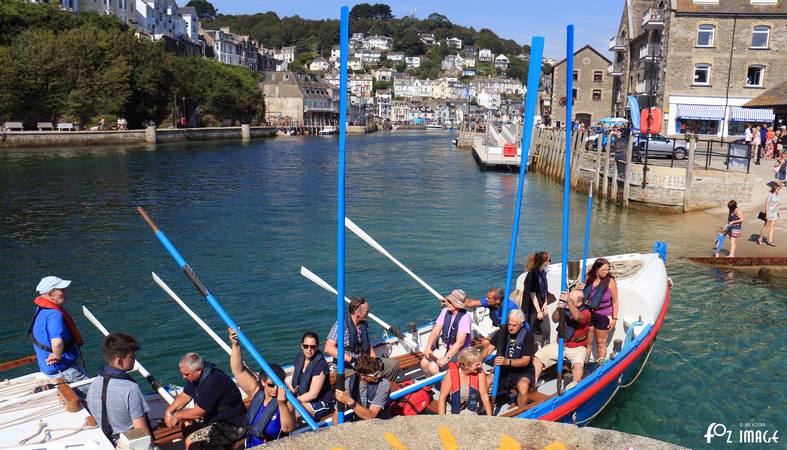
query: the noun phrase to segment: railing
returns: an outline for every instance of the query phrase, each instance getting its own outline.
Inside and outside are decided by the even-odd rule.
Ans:
[[[648,44],[640,48],[639,57],[641,59],[653,59],[657,58],[660,54],[660,44]]]
[[[663,25],[664,17],[663,12],[657,9],[651,8],[644,13],[642,22],[642,26],[651,25]]]
[[[608,67],[608,73],[613,76],[621,76],[623,73],[623,63],[615,62],[617,63],[610,64]]]
[[[638,94],[647,94],[651,92],[652,87],[654,87],[655,83],[651,80],[643,80],[639,82],[638,82],[635,88],[635,92]]]
[[[706,169],[733,171],[744,171],[750,174],[751,154],[751,147],[746,144],[741,144],[712,139],[697,140],[694,155],[694,165]],[[673,167],[688,165],[689,142],[681,138],[669,138],[672,142],[665,147],[663,143],[656,144],[642,139],[634,144],[633,149],[632,162]],[[627,146],[622,141],[618,148],[622,150]],[[624,151],[617,159],[626,159]]]
[[[620,36],[613,36],[609,41],[609,50],[622,50],[624,49],[626,45],[626,41],[624,37]]]

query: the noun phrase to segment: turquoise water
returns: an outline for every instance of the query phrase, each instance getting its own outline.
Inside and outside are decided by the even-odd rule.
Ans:
[[[224,326],[167,255],[133,208],[143,205],[269,362],[290,363],[303,331],[312,330],[324,337],[333,321],[335,298],[298,274],[302,264],[334,285],[336,277],[336,138],[291,138],[265,140],[167,144],[153,149],[142,147],[7,151],[0,155],[0,284],[6,310],[0,318],[0,362],[32,353],[24,334],[30,322],[35,285],[42,276],[52,274],[74,280],[67,303],[87,341],[88,365],[92,371],[100,365],[98,332],[82,317],[78,306],[86,304],[108,329],[133,333],[144,345],[138,359],[163,381],[178,382],[177,359],[185,351],[196,351],[226,366],[227,357],[150,279],[154,270],[223,337]],[[592,425],[655,437],[693,447],[705,447],[704,433],[712,421],[736,428],[739,423],[756,422],[784,431],[785,392],[783,331],[787,313],[785,281],[758,282],[746,274],[720,272],[680,261],[670,261],[668,269],[675,282],[670,309],[649,363],[636,385],[620,394]],[[467,151],[454,149],[446,132],[351,135],[348,146],[347,215],[438,291],[464,288],[473,298],[482,295],[488,287],[503,284],[517,180],[515,175],[480,171]],[[439,310],[435,298],[392,264],[349,232],[347,236],[347,295],[366,295],[374,313],[393,324],[431,321]],[[682,241],[673,226],[659,216],[598,204],[594,206],[592,255],[648,251],[658,238],[675,247],[698,244]],[[531,174],[526,182],[516,270],[521,272],[525,254],[542,249],[559,256],[562,193],[558,185]],[[572,257],[580,256],[586,198],[572,195]]]

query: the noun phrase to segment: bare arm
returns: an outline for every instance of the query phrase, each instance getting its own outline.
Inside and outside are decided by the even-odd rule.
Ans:
[[[461,351],[467,338],[470,334],[466,333],[457,333],[456,340],[453,345],[449,348],[444,357],[449,359],[449,360]]]
[[[169,427],[176,425],[177,421],[173,415],[175,412],[180,410],[188,404],[193,398],[184,392],[181,392],[174,400],[172,404],[165,410],[164,419],[165,425]]]
[[[333,357],[334,358],[338,358],[338,344],[336,340],[329,339],[331,340],[326,340],[324,347],[324,353]],[[344,357],[345,362],[351,362],[352,356],[346,350]]]
[[[572,319],[579,322],[582,320],[582,315],[578,308],[574,305],[572,301],[568,301],[566,302],[569,308],[570,314]]]
[[[320,373],[319,375],[313,376],[309,389],[307,392],[298,397],[298,400],[302,402],[307,402],[312,401],[318,397],[319,393],[322,388],[326,378],[324,373]]]
[[[236,379],[237,384],[247,395],[251,396],[256,392],[259,387],[257,380],[244,366],[242,358],[242,351],[237,336],[237,331],[229,327],[228,331],[230,340],[232,344],[232,348],[230,358],[230,365],[232,372]]]
[[[451,382],[449,376],[444,376],[441,382],[439,399],[438,402],[438,415],[446,415],[446,404],[451,388]]]
[[[336,400],[343,403],[353,410],[353,413],[359,418],[363,420],[373,419],[377,417],[382,408],[378,406],[374,405],[369,408],[366,408],[356,402],[351,398],[350,394],[344,391],[337,389],[336,392]]]
[[[133,428],[142,430],[147,434],[151,436],[153,436],[152,432],[148,426],[148,422],[145,416],[144,415],[140,417],[132,420],[132,424]]]
[[[54,338],[50,340],[50,345],[52,349],[52,354],[51,352],[46,361],[49,366],[55,364],[62,359],[62,357],[64,350],[64,343],[63,339],[59,338]]]
[[[426,347],[424,348],[423,353],[424,357],[428,359],[432,352],[432,349],[436,341],[442,330],[442,324],[438,323],[435,323],[429,336]]]
[[[613,310],[612,317],[617,320],[618,317],[619,306],[619,302],[618,291],[616,281],[612,279],[609,284],[609,288],[611,293]]]
[[[281,427],[282,432],[288,433],[294,430],[296,423],[294,415],[288,404],[286,397],[286,393],[283,388],[279,388],[276,400],[278,402]]]
[[[478,375],[479,387],[479,396],[480,396],[487,416],[491,417],[493,412],[490,400],[488,393],[489,389],[486,377],[483,371]]]

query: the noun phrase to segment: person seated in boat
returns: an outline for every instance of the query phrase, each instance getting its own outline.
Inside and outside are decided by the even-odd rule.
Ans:
[[[468,309],[478,307],[486,307],[489,311],[490,318],[494,326],[499,327],[501,323],[502,311],[502,307],[504,292],[502,288],[494,287],[489,289],[483,299],[465,299],[465,308]],[[509,303],[509,309],[518,309],[518,306],[513,301]]]
[[[119,434],[132,429],[139,429],[152,436],[147,414],[150,408],[136,381],[126,373],[134,368],[136,352],[141,348],[139,342],[133,337],[124,333],[111,333],[104,337],[102,344],[102,352],[105,363],[90,385],[87,395],[87,407],[91,415],[96,419],[98,426],[112,443],[116,445]]]
[[[550,331],[550,326],[548,318],[547,306],[550,301],[554,301],[554,296],[548,292],[548,286],[546,272],[546,268],[551,261],[549,254],[543,251],[531,254],[527,260],[526,267],[528,271],[524,281],[524,298],[525,306],[522,307],[526,314],[526,321],[528,329],[533,333],[539,347],[543,347],[549,343]]]
[[[67,384],[88,379],[87,373],[81,360],[81,348],[83,340],[72,317],[63,307],[66,300],[67,289],[71,282],[55,276],[48,276],[41,279],[36,288],[38,295],[34,301],[36,308],[32,321],[27,333],[33,344],[39,368],[43,374],[51,378],[62,378]]]
[[[499,382],[499,392],[512,391],[516,392],[516,402],[519,407],[526,405],[529,400],[529,388],[535,385],[533,359],[536,349],[534,335],[524,327],[525,319],[524,313],[518,309],[509,311],[507,328],[496,331],[489,339],[483,341],[484,358],[499,348],[498,356],[494,359],[494,366],[501,366]],[[488,382],[491,383],[493,379],[493,374],[489,374]]]
[[[487,379],[482,369],[483,358],[479,349],[471,346],[463,349],[459,354],[456,362],[448,362],[448,376],[443,377],[440,388],[440,395],[438,403],[438,414],[445,415],[447,410],[446,404],[450,403],[450,414],[478,414],[483,410],[487,416],[492,416],[492,406],[488,394],[489,390]]]
[[[356,370],[354,374],[346,378],[344,391],[336,389],[336,401],[345,404],[347,409],[352,410],[354,414],[354,420],[387,419],[391,418],[389,399],[391,388],[390,382],[382,376],[383,363],[380,358],[362,355],[357,358],[356,365]],[[336,424],[336,411],[332,422]]]
[[[238,387],[251,398],[248,409],[243,422],[248,432],[245,443],[247,449],[279,438],[294,430],[296,425],[295,415],[292,407],[287,401],[285,389],[279,387],[263,372],[258,373],[259,379],[247,369],[243,362],[241,349],[235,329],[229,327],[228,332],[232,347],[230,358],[230,366]],[[283,369],[274,363],[269,366],[280,380],[284,380],[286,375]]]
[[[334,404],[334,396],[330,384],[330,370],[328,364],[319,348],[319,338],[316,333],[310,331],[303,334],[301,344],[301,350],[295,357],[293,363],[294,368],[290,385],[291,389],[305,408],[312,416],[315,421],[320,421],[332,411]]]
[[[344,321],[344,342],[346,369],[345,376],[351,375],[357,359],[361,356],[377,357],[370,340],[367,318],[369,311],[369,304],[365,298],[358,296],[351,299]],[[335,321],[327,336],[324,346],[324,353],[334,358],[338,358],[338,322]],[[391,381],[396,381],[401,372],[399,364],[396,360],[388,358],[381,358],[383,365],[383,377]],[[348,374],[347,368],[348,364],[350,369]]]
[[[559,323],[561,313],[565,316],[564,357],[570,361],[574,384],[579,382],[583,376],[587,344],[590,338],[591,313],[588,307],[584,304],[585,298],[582,290],[576,290],[570,291],[567,302],[566,296],[562,294],[558,306],[551,316],[554,322]],[[537,351],[534,357],[534,380],[537,384],[542,372],[558,362],[559,342],[553,342]]]
[[[586,276],[586,284],[579,283],[578,287],[582,289],[591,313],[590,337],[588,344],[586,358],[587,362],[593,349],[594,340],[597,348],[596,361],[602,365],[606,360],[609,333],[614,333],[618,315],[618,291],[616,282],[610,271],[610,262],[604,258],[597,258]]]
[[[183,378],[186,382],[183,390],[166,410],[164,416],[165,425],[171,427],[187,421],[197,429],[186,436],[185,445],[189,450],[220,447],[231,445],[245,437],[247,430],[244,421],[246,410],[238,388],[231,378],[213,364],[204,360],[198,353],[186,353],[179,362],[179,369]],[[194,406],[190,408],[185,407],[194,399]]]
[[[471,334],[472,326],[471,318],[465,308],[466,295],[464,291],[457,289],[443,299],[441,303],[444,307],[438,317],[432,329],[420,363],[422,370],[427,377],[447,369],[449,361],[453,361],[462,349],[471,345],[472,338]]]

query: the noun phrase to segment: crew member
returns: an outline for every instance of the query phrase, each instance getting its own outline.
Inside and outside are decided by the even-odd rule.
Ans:
[[[586,354],[586,349],[590,336],[591,313],[588,307],[584,304],[585,297],[581,290],[572,290],[568,296],[568,301],[565,300],[565,295],[561,295],[561,301],[552,315],[552,320],[558,324],[561,314],[565,314],[564,356],[569,360],[572,366],[573,384],[577,383],[582,379]],[[554,342],[537,351],[534,357],[535,382],[537,382],[543,370],[548,368],[557,363],[559,346],[558,342]]]
[[[102,340],[102,352],[106,364],[100,370],[97,376],[90,385],[87,395],[87,403],[88,409],[106,436],[116,445],[118,434],[131,429],[140,429],[152,436],[147,415],[150,409],[137,383],[126,373],[134,368],[136,352],[141,348],[138,342],[134,337],[124,333],[111,333]]]
[[[33,319],[27,334],[31,338],[37,358],[39,369],[46,375],[53,378],[62,377],[66,384],[88,379],[84,366],[80,361],[83,340],[72,317],[63,307],[66,300],[66,291],[71,282],[55,276],[47,276],[40,281],[36,289],[39,295],[34,301],[36,308]]]
[[[348,308],[349,312],[345,314],[344,327],[344,344],[345,352],[344,356],[345,362],[354,367],[358,357],[362,355],[376,357],[376,353],[370,341],[368,326],[366,319],[369,313],[369,305],[365,297],[352,297]],[[338,358],[338,321],[334,323],[328,334],[324,347],[324,353],[334,358]],[[388,358],[381,358],[383,365],[382,376],[391,381],[396,381],[401,371],[399,364],[396,360]],[[352,368],[346,369],[345,376],[349,377],[353,372]]]
[[[472,321],[465,308],[466,293],[460,289],[456,289],[442,300],[443,308],[434,325],[428,339],[420,364],[423,372],[428,376],[434,375],[447,368],[448,362],[454,360],[462,349],[471,345],[471,339]]]
[[[316,421],[320,421],[332,411],[334,403],[334,395],[330,385],[330,369],[322,353],[319,349],[319,339],[316,333],[309,331],[302,336],[301,345],[302,350],[297,353],[293,362],[293,373],[290,385],[299,400]]]
[[[509,312],[507,328],[496,331],[488,340],[484,340],[485,357],[498,348],[501,352],[494,360],[494,366],[500,366],[499,391],[516,391],[517,406],[524,406],[528,403],[530,386],[534,386],[534,371],[532,361],[535,351],[535,342],[533,334],[524,327],[525,317],[521,310],[516,309]],[[489,374],[487,379],[490,385],[493,379],[493,374]]]
[[[171,427],[185,421],[199,421],[200,428],[186,436],[185,445],[189,450],[221,447],[235,443],[246,435],[247,427],[243,424],[246,412],[239,390],[231,378],[213,364],[206,361],[197,353],[188,353],[180,359],[179,369],[183,378],[186,382],[183,391],[165,411],[164,420],[166,425]],[[194,407],[189,408],[184,407],[194,399]]]
[[[344,391],[336,389],[336,401],[344,403],[354,414],[354,420],[387,419],[391,417],[389,398],[391,390],[391,385],[389,381],[382,377],[383,364],[379,357],[359,356],[356,362],[356,372],[345,380],[345,387]],[[336,413],[334,413],[334,423],[336,423]]]

